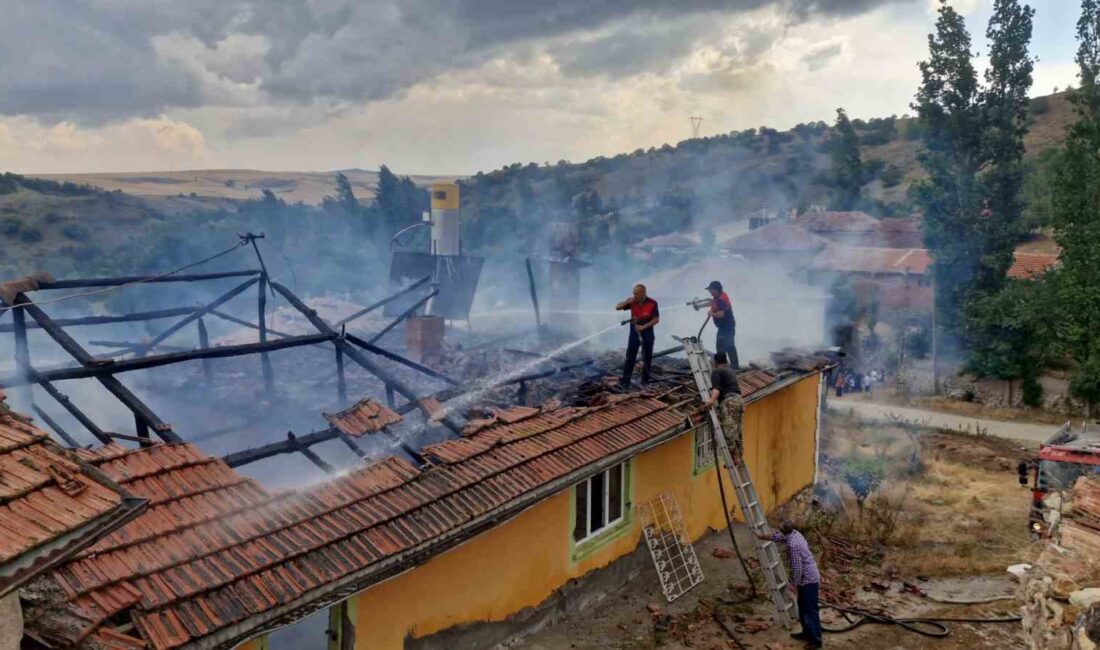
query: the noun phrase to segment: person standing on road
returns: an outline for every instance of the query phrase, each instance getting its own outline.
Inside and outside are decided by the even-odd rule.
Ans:
[[[637,358],[639,347],[642,351],[643,363],[642,385],[648,384],[651,379],[651,370],[655,337],[654,328],[660,321],[658,303],[647,296],[645,285],[638,284],[633,287],[633,296],[617,304],[616,309],[622,311],[629,310],[631,314],[630,331],[627,350],[620,384],[622,388],[629,388]]]
[[[820,574],[814,557],[805,538],[795,527],[791,521],[784,521],[780,527],[780,531],[770,536],[756,532],[757,538],[787,545],[791,576],[789,587],[797,593],[797,603],[802,630],[798,633],[792,634],[792,638],[807,641],[807,648],[822,648],[822,631],[819,614],[819,602]]]
[[[709,314],[717,329],[715,349],[719,353],[725,353],[733,370],[739,368],[739,360],[735,344],[735,337],[736,323],[730,298],[723,290],[723,285],[718,280],[710,282],[706,288],[711,296],[711,303]]]
[[[742,439],[741,432],[743,409],[743,402],[736,374],[730,366],[725,353],[719,352],[714,356],[715,368],[711,374],[711,388],[709,398],[703,405],[703,410],[709,410],[717,403],[719,407],[719,418],[725,439],[734,458],[739,458],[742,450]]]

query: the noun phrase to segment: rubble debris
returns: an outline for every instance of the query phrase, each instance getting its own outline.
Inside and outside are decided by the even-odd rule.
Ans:
[[[334,427],[346,434],[357,437],[382,430],[386,427],[403,421],[402,417],[390,409],[370,398],[364,398],[351,407],[335,414],[323,413],[324,418]]]

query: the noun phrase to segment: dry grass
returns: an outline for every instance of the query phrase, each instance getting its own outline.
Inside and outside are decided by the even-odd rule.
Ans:
[[[877,545],[886,553],[883,562],[905,577],[925,576],[970,575],[1001,571],[1010,564],[1033,560],[1039,549],[1030,542],[1026,525],[1031,492],[1019,487],[1011,470],[1017,450],[1003,441],[864,422],[852,417],[832,415],[828,420],[828,434],[825,440],[826,480],[841,496],[845,510],[829,523],[829,534]],[[885,464],[886,479],[859,510],[854,495],[841,479],[846,461],[853,459],[878,459]]]

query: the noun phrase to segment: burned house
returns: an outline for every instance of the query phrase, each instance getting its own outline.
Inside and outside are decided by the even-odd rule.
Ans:
[[[422,448],[420,465],[395,457],[380,458],[322,484],[275,493],[190,443],[162,443],[131,450],[116,444],[78,451],[83,460],[150,505],[140,517],[35,582],[35,592],[52,596],[37,600],[26,612],[27,635],[46,647],[88,646],[131,648],[265,647],[264,635],[327,608],[330,624],[326,633],[339,648],[447,647],[492,645],[560,613],[563,602],[592,602],[576,590],[613,588],[626,576],[651,568],[635,553],[641,533],[634,507],[660,494],[670,493],[681,507],[690,538],[725,525],[707,424],[692,416],[691,388],[668,380],[660,392],[606,396],[597,406],[509,407],[466,425],[459,437]],[[745,454],[766,508],[772,509],[815,481],[823,357],[786,357],[778,367],[743,371],[739,378],[746,399]],[[350,432],[368,432],[393,421],[397,415],[375,406],[332,420]],[[310,648],[327,644],[322,634]]]
[[[136,518],[116,517],[83,545],[55,557],[20,588],[25,644],[33,648],[376,648],[490,646],[616,590],[631,576],[653,570],[642,552],[638,507],[659,496],[676,500],[690,540],[725,525],[710,427],[695,412],[699,400],[682,363],[663,350],[659,381],[646,392],[623,393],[610,388],[619,358],[578,360],[549,370],[541,357],[492,379],[484,377],[484,364],[457,379],[381,345],[384,335],[413,313],[407,309],[371,336],[353,334],[345,325],[394,296],[335,320],[327,319],[262,270],[140,280],[193,283],[244,277],[244,282],[204,305],[126,315],[54,319],[27,295],[59,288],[119,286],[135,279],[34,280],[4,295],[12,321],[0,327],[15,335],[17,372],[0,377],[3,386],[49,396],[97,441],[84,445],[31,396],[35,413],[55,431],[72,462],[113,490]],[[341,407],[324,414],[327,427],[299,435],[277,433],[261,445],[211,454],[209,437],[170,423],[119,379],[127,373],[184,362],[260,358],[253,371],[259,393],[275,395],[256,408],[273,410],[290,395],[272,384],[306,376],[303,364],[282,367],[279,357],[321,347],[336,351],[333,393]],[[783,355],[738,376],[746,399],[745,456],[766,509],[775,508],[815,481],[825,357]],[[209,345],[200,328],[200,347],[166,352],[161,345],[175,333],[220,313],[227,302],[249,288],[258,289],[259,320],[228,316],[256,332],[258,341]],[[125,319],[179,318],[162,332],[141,342],[138,353],[97,356],[67,332],[68,327]],[[134,433],[119,433],[99,424],[56,386],[76,380],[98,383],[133,415]],[[280,455],[303,458],[328,476],[309,483],[279,489],[277,475],[246,473],[253,464]],[[271,329],[264,304],[271,293],[300,315],[306,329],[287,333]],[[26,344],[28,329],[60,346],[77,364],[54,365],[38,363]],[[430,295],[431,285],[413,285],[399,295]],[[352,384],[350,365],[371,380]],[[424,377],[427,385],[407,380],[409,373]],[[50,475],[60,490],[67,478]]]

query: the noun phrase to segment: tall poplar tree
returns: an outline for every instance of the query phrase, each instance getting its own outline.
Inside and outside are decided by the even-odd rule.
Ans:
[[[1100,404],[1100,7],[1097,0],[1082,0],[1082,11],[1077,27],[1078,49],[1076,57],[1079,68],[1079,88],[1070,96],[1077,115],[1077,121],[1068,127],[1064,153],[1055,169],[1054,182],[1053,219],[1057,240],[1062,249],[1060,270],[1055,274],[1062,337],[1075,366],[1071,382],[1071,393],[1088,403],[1093,410]]]
[[[833,207],[838,210],[853,210],[860,204],[862,196],[863,167],[859,149],[859,139],[844,109],[838,107],[836,121],[830,144],[832,183],[834,192]]]

